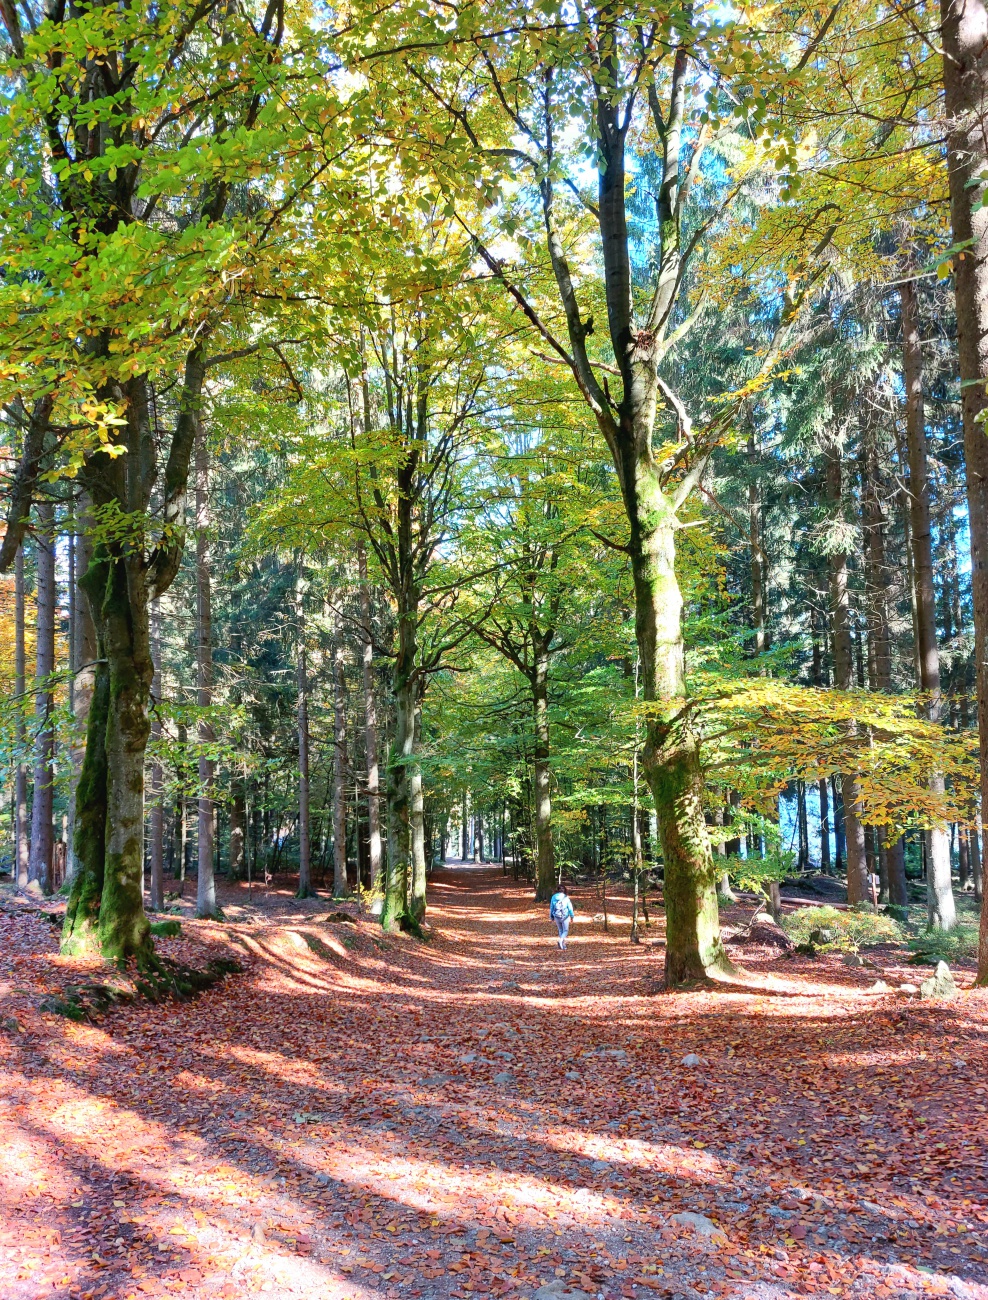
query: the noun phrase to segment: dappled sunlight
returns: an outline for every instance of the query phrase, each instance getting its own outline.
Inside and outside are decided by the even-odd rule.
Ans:
[[[980,1296],[979,1207],[969,1195],[970,1177],[928,1196],[930,1161],[946,1148],[957,1172],[984,1167],[983,1134],[975,1123],[957,1132],[925,1082],[931,1072],[980,1106],[986,1096],[971,1050],[985,1032],[978,999],[935,1014],[916,1007],[903,1016],[861,988],[786,971],[794,996],[712,990],[653,996],[661,957],[627,943],[627,928],[605,931],[583,903],[579,947],[561,954],[531,897],[488,869],[445,873],[431,886],[443,903],[429,912],[434,935],[426,945],[360,925],[334,930],[318,921],[217,928],[249,954],[250,971],[191,1003],[120,1008],[99,1027],[44,1019],[47,1059],[58,1080],[56,1098],[33,1091],[31,1068],[14,1068],[5,1079],[10,1162],[0,1185],[8,1203],[38,1206],[48,1233],[30,1247],[55,1275],[43,1294],[116,1300],[177,1292],[235,1300],[258,1291],[284,1297],[519,1296],[555,1278],[606,1300],[632,1300],[658,1288],[744,1300],[762,1287],[893,1293],[956,1278]],[[674,1217],[685,1210],[715,1225],[709,1238]],[[0,1261],[0,1288],[26,1281]],[[917,1146],[915,1161],[899,1143],[907,1131]],[[933,1050],[932,1028],[956,1045]]]

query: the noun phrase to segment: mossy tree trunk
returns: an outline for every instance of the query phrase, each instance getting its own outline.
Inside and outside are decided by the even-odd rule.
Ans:
[[[71,956],[99,950],[98,920],[103,887],[105,859],[107,782],[105,737],[109,708],[110,677],[108,665],[99,640],[88,719],[86,744],[77,789],[77,808],[74,842],[76,869],[72,882],[62,936],[61,950]]]
[[[119,528],[121,517],[142,517],[149,507],[155,480],[155,455],[146,384],[140,377],[107,395],[124,411],[126,422],[121,441],[126,453],[113,459],[97,452],[86,460],[81,476],[91,501],[95,525],[92,557],[79,583],[88,600],[97,637],[98,659],[83,768],[76,799],[76,851],[80,862],[63,930],[64,950],[97,952],[111,961],[151,958],[152,946],[143,900],[144,764],[150,729],[147,710],[153,676],[149,616],[150,600],[172,583],[182,556],[187,482],[206,365],[198,345],[189,355],[179,398],[179,411],[161,489],[161,513],[167,527],[159,545],[146,551],[139,527],[133,531]]]
[[[674,506],[662,489],[650,454],[632,459],[624,467],[625,503],[631,527],[630,547],[635,591],[635,613],[643,698],[647,706],[642,770],[655,802],[663,863],[666,916],[666,981],[672,986],[731,969],[720,936],[716,890],[718,874],[708,837],[702,803],[703,782],[698,741],[690,720],[686,691],[681,617],[682,599],[675,567],[675,537],[677,523]]]
[[[399,649],[395,665],[394,697],[396,714],[395,731],[389,756],[387,778],[387,796],[390,834],[384,905],[381,920],[384,930],[394,930],[407,912],[412,855],[411,768],[414,761],[415,705],[414,660],[414,635],[409,635],[407,629],[399,629]]]

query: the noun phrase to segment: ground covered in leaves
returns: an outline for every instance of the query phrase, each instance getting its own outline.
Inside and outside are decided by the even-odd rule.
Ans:
[[[543,910],[496,867],[438,871],[431,882],[430,941],[384,937],[371,919],[347,923],[325,898],[297,905],[284,890],[229,893],[224,924],[183,922],[181,936],[159,940],[159,951],[188,966],[234,956],[243,967],[192,1001],[121,1000],[82,1024],[51,1013],[51,998],[101,974],[58,958],[55,922],[5,894],[0,911],[0,1150],[0,1297],[17,1300],[46,1296],[116,1300],[158,1296],[452,1299],[582,1295],[610,1300],[699,1295],[759,1300],[808,1295],[988,1297],[988,995],[965,988],[954,1000],[927,1004],[872,990],[876,970],[847,968],[837,954],[788,958],[769,948],[733,949],[751,969],[775,975],[775,992],[660,992],[661,943],[629,946],[627,904],[619,901],[606,933],[591,897],[581,898],[568,952],[557,952]],[[891,983],[915,975],[883,959],[878,973]]]

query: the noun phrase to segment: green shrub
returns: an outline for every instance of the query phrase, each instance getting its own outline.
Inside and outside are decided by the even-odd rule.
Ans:
[[[797,945],[813,943],[820,951],[855,951],[859,948],[888,943],[901,943],[906,938],[901,925],[893,918],[883,913],[870,910],[841,911],[831,906],[823,905],[799,909],[783,918],[783,927]],[[828,931],[831,937],[829,941],[810,940],[816,931]]]

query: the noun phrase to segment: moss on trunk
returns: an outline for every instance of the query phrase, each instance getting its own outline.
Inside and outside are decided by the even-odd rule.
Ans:
[[[628,467],[635,490],[625,495],[632,536],[632,563],[636,602],[636,632],[640,655],[644,698],[649,708],[641,767],[654,799],[665,872],[666,939],[666,985],[670,987],[719,973],[728,974],[734,971],[720,938],[716,888],[718,875],[707,832],[702,803],[703,781],[698,740],[691,726],[685,680],[681,619],[682,599],[675,567],[676,512],[661,490],[656,469],[648,459]]]
[[[74,835],[74,849],[77,867],[72,883],[61,940],[61,952],[72,955],[99,951],[98,919],[104,878],[107,790],[105,735],[109,704],[109,670],[99,650],[87,727],[86,747],[76,794],[76,821]]]

